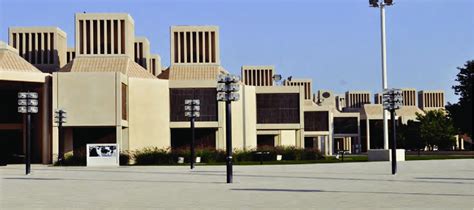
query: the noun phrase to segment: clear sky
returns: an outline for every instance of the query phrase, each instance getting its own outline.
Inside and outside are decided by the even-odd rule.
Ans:
[[[8,41],[8,26],[58,26],[68,34],[68,44],[72,47],[74,43],[74,12],[127,12],[135,19],[135,31],[137,36],[146,36],[151,42],[151,52],[161,54],[164,66],[169,66],[169,26],[174,25],[218,25],[220,29],[221,62],[224,67],[231,72],[239,74],[241,65],[275,65],[277,73],[295,78],[308,77],[313,79],[314,89],[328,89],[340,93],[350,90],[368,90],[374,93],[381,91],[380,26],[379,10],[368,6],[368,0],[202,0],[177,0],[161,1],[139,0],[76,0],[72,1],[56,0],[0,0],[0,40]],[[389,87],[444,90],[448,101],[456,102],[458,98],[451,89],[457,72],[456,66],[462,66],[467,60],[474,59],[474,0],[394,0],[395,4],[387,9],[387,39],[388,81]]]

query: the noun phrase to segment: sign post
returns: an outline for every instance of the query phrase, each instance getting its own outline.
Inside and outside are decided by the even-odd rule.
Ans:
[[[58,125],[59,136],[58,147],[59,148],[58,155],[58,163],[61,164],[64,158],[64,136],[63,123],[66,123],[66,118],[67,116],[65,111],[61,109],[59,109],[55,111],[55,123],[59,124]]]
[[[396,140],[396,127],[395,114],[396,116],[395,110],[399,109],[403,104],[403,94],[402,90],[398,89],[390,89],[383,92],[383,104],[384,110],[388,110],[391,114],[392,128],[392,137],[393,135],[391,160],[392,164],[392,174],[395,175],[397,171],[396,149],[397,145]]]
[[[194,170],[195,156],[195,118],[200,117],[200,100],[196,99],[188,99],[186,100],[185,101],[185,116],[189,118],[190,119],[191,133],[191,142],[190,147],[191,151],[190,158],[190,168]]]
[[[237,75],[232,75],[220,74],[217,79],[218,84],[217,87],[217,101],[224,101],[226,105],[226,167],[227,183],[233,183],[232,155],[232,140],[231,109],[231,101],[239,101],[239,94],[238,92],[240,88],[239,83],[240,79]]]
[[[18,112],[22,114],[26,114],[26,121],[27,119],[26,127],[27,131],[26,134],[27,138],[26,142],[25,163],[25,173],[26,175],[30,174],[31,170],[31,127],[32,129],[31,122],[31,114],[39,113],[38,112],[38,94],[35,92],[19,92],[18,95]]]

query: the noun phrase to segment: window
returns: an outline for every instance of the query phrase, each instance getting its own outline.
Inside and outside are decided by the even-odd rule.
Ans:
[[[84,40],[83,32],[84,34],[83,29],[83,20],[80,20],[79,23],[79,43],[80,53],[83,54],[84,54],[84,41],[83,38]]]
[[[358,122],[357,117],[335,117],[334,120],[334,133],[339,134],[357,134],[358,132]]]
[[[126,46],[125,41],[126,37],[125,36],[125,22],[124,20],[120,20],[121,28],[121,54],[125,54],[125,49],[126,47],[125,44]]]
[[[288,123],[300,123],[300,108],[299,93],[273,93],[271,94],[257,94],[257,123],[281,123],[279,124]]]
[[[324,111],[315,111],[313,112],[305,112],[304,115],[304,130],[307,131],[329,131],[329,117],[328,112]]]
[[[122,83],[121,87],[122,99],[122,119],[124,120],[128,120],[127,105],[128,107],[127,100],[127,85],[123,83]]]
[[[217,121],[217,103],[216,98],[217,92],[216,88],[174,88],[170,90],[170,121],[188,121],[188,118],[184,116],[184,101],[187,99],[199,99],[201,104],[200,107],[200,117],[195,119],[198,121]]]
[[[179,58],[178,49],[178,32],[174,32],[174,61],[175,63],[179,63],[179,59],[177,58]]]

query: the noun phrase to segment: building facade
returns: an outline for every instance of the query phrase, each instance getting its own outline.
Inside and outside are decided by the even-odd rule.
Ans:
[[[9,139],[6,147],[18,156],[24,153],[24,120],[15,112],[16,93],[25,88],[39,92],[41,97],[40,115],[35,116],[35,162],[52,163],[60,151],[80,156],[85,154],[85,146],[90,143],[117,143],[121,151],[133,151],[149,147],[168,149],[181,149],[189,147],[191,133],[189,120],[184,114],[184,101],[188,99],[199,99],[201,104],[201,116],[196,119],[196,147],[201,148],[225,149],[225,104],[216,100],[217,75],[230,73],[221,64],[219,30],[218,26],[170,26],[170,66],[163,68],[160,55],[150,53],[150,44],[147,38],[135,37],[134,20],[130,15],[121,13],[77,13],[75,17],[75,48],[66,48],[66,34],[57,28],[37,27],[9,28],[9,45],[2,44],[0,59],[10,58],[0,63],[0,93],[10,102],[1,105],[7,110],[1,115],[9,117],[0,120],[0,135]],[[262,149],[280,146],[290,146],[299,148],[318,149],[326,155],[332,155],[344,150],[351,153],[360,153],[372,148],[378,148],[382,140],[374,130],[379,130],[382,114],[381,100],[377,94],[372,105],[369,91],[349,91],[344,94],[336,94],[330,90],[319,90],[314,93],[312,79],[285,79],[280,86],[275,80],[276,70],[272,65],[253,66],[244,64],[241,69],[241,80],[239,87],[240,100],[232,103],[232,136],[234,149],[247,150]],[[427,110],[444,108],[444,92],[436,91],[420,91],[417,98],[415,89],[404,89],[404,107],[397,111],[397,119],[403,122],[416,119],[416,114]],[[60,109],[67,111],[68,119],[64,125],[64,141],[60,145],[58,126],[53,119],[54,111]]]
[[[18,50],[19,56],[24,58],[27,61],[43,72],[48,73],[57,71],[68,62],[66,60],[67,42],[67,36],[65,32],[56,27],[9,27],[9,45]]]

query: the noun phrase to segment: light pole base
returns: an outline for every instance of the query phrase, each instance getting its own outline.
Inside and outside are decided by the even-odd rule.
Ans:
[[[390,150],[382,149],[370,149],[368,152],[368,161],[391,161],[391,148]],[[397,162],[404,161],[405,161],[405,149],[397,149],[396,152],[397,157],[396,155]]]

